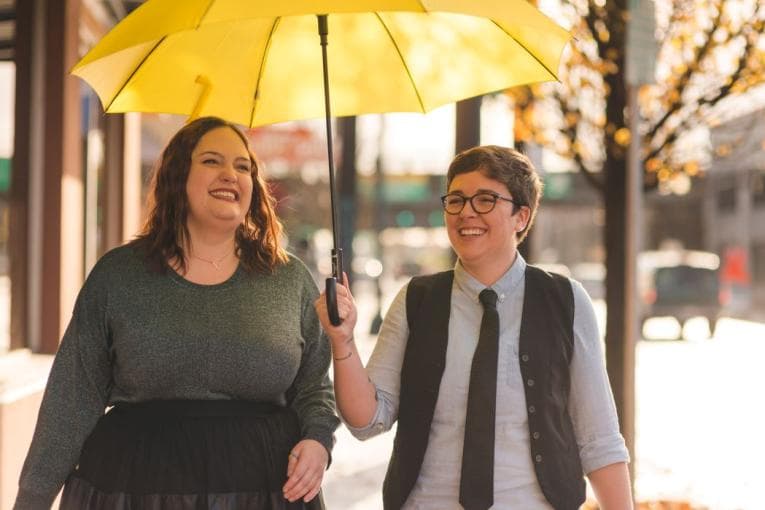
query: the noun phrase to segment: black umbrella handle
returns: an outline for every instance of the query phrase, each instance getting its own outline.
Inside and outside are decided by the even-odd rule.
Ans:
[[[332,249],[332,277],[326,279],[325,284],[325,294],[328,313],[330,323],[334,326],[338,326],[343,322],[338,313],[336,286],[338,282],[342,282],[343,271],[342,264],[342,249]]]
[[[326,279],[325,284],[325,294],[328,313],[330,323],[334,326],[338,326],[343,322],[339,315],[337,304],[336,286],[338,281],[333,277],[331,277]]]

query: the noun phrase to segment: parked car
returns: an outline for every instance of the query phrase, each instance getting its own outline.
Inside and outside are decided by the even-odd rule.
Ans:
[[[644,275],[646,280],[643,292],[642,325],[651,317],[674,317],[681,326],[680,335],[682,337],[682,328],[687,320],[699,316],[706,318],[709,325],[710,337],[714,335],[718,320],[724,307],[723,298],[720,288],[719,267],[719,260],[715,254],[701,252],[681,252],[678,257],[655,257]]]

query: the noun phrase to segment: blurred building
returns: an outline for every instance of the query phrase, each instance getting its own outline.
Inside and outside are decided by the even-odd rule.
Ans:
[[[604,210],[600,192],[591,185],[580,172],[546,172],[544,168],[540,168],[544,184],[544,192],[535,224],[528,238],[530,244],[531,262],[547,264],[562,264],[571,267],[579,263],[603,263],[605,259],[603,240]]]
[[[703,199],[702,218],[708,237],[707,250],[720,254],[723,284],[730,287],[732,306],[747,310],[765,310],[765,145],[765,108],[719,124],[711,130],[711,140],[713,152],[711,167],[708,172],[708,183]]]
[[[140,224],[143,182],[147,167],[140,158],[142,142],[150,149],[155,137],[143,128],[138,116],[104,114],[94,93],[68,72],[81,55],[118,20],[141,2],[121,0],[0,0],[0,212],[0,509],[9,508],[16,494],[19,472],[31,435],[52,358],[85,275],[99,256],[135,233]]]

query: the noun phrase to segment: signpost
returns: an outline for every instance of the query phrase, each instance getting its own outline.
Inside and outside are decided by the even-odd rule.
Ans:
[[[633,461],[630,465],[631,476],[634,481],[635,437],[635,345],[640,336],[639,299],[637,285],[637,257],[642,245],[643,169],[641,153],[640,116],[638,94],[640,86],[653,82],[658,46],[655,35],[655,6],[653,0],[630,0],[626,47],[626,67],[625,80],[627,87],[630,139],[627,162],[625,229],[625,279],[623,289],[625,293],[624,334],[620,352],[609,358],[619,360],[621,369],[614,389],[623,433]]]

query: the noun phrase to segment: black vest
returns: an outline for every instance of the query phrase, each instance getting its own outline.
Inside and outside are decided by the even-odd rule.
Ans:
[[[567,408],[570,387],[569,366],[573,353],[573,332],[574,300],[570,282],[564,277],[548,273],[529,265],[525,273],[525,290],[519,348],[519,358],[526,399],[532,461],[535,467],[536,476],[545,497],[556,510],[578,509],[585,499],[585,485],[576,441]],[[408,323],[410,332],[402,366],[400,400],[397,430],[391,459],[383,486],[384,509],[399,510],[408,497],[418,477],[426,449],[446,357],[453,271],[431,275],[413,278],[408,285],[406,302]]]

